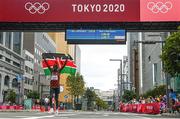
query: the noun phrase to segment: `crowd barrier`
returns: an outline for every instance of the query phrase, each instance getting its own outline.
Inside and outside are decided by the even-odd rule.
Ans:
[[[120,107],[120,111],[123,112],[128,112],[137,113],[152,114],[159,114],[160,112],[160,103],[149,103],[147,104],[121,104]]]
[[[1,105],[0,106],[0,110],[23,110],[23,106],[15,106],[17,105],[13,106]]]

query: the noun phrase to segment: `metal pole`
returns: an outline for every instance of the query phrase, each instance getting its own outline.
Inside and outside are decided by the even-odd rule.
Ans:
[[[120,98],[120,76],[119,78],[120,74],[120,69],[118,69],[117,72],[118,79],[117,82],[117,87],[118,85],[117,90],[117,95],[118,93],[117,100],[115,100],[119,102],[116,102],[116,110],[117,112],[118,110]]]
[[[122,101],[122,94],[123,84],[122,80],[123,82],[122,77],[122,60],[120,60],[120,74],[121,80],[121,84],[120,97],[120,101]]]

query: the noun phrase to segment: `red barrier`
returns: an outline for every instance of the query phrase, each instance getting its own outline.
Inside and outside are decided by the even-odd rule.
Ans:
[[[137,106],[139,105],[135,104],[132,104],[132,112],[136,113],[137,111]]]
[[[153,114],[159,114],[160,112],[160,103],[150,103],[146,104],[126,104],[128,105],[122,104],[120,106],[121,112],[129,112],[138,113]]]
[[[153,104],[149,103],[150,104],[146,104],[145,107],[145,113],[148,114],[153,114],[153,108],[154,110]]]
[[[0,110],[23,110],[23,106],[16,106],[18,105],[11,106],[5,105],[1,105],[0,108]]]

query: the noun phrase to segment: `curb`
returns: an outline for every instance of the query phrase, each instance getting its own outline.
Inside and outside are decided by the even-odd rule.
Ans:
[[[0,112],[41,112],[38,110],[0,110]]]

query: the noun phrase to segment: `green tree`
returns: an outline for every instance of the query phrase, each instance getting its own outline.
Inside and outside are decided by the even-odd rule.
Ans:
[[[7,95],[6,100],[11,102],[11,104],[15,103],[16,99],[16,94],[14,90],[10,89],[9,88]]]
[[[96,99],[96,103],[98,110],[104,109],[108,109],[108,107],[109,107],[107,103],[98,97]]]
[[[161,95],[165,95],[166,93],[166,86],[165,85],[161,85],[156,87],[152,90],[148,90],[143,96],[143,97],[147,98],[151,96],[151,97],[155,97]]]
[[[85,92],[84,96],[87,100],[87,104],[88,110],[93,110],[93,109],[95,105],[94,104],[96,100],[97,96],[95,92],[89,88],[87,88]]]
[[[125,90],[123,96],[122,95],[123,101],[124,102],[128,102],[137,96],[134,92],[129,90]]]
[[[38,92],[36,91],[31,91],[27,94],[27,98],[38,99],[40,98],[40,96]]]
[[[67,84],[67,90],[68,90],[70,95],[72,95],[75,99],[76,101],[73,103],[75,104],[79,102],[79,97],[83,95],[85,90],[85,83],[83,77],[83,76],[78,73],[76,75],[72,75],[68,76],[66,84]]]
[[[166,39],[165,44],[162,50],[162,53],[161,58],[164,64],[164,66],[163,70],[168,73],[172,76],[175,76],[176,74],[180,74],[180,30],[177,30],[179,31],[173,33]]]

